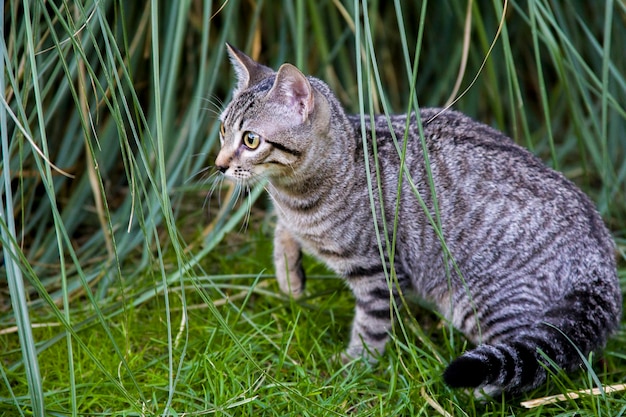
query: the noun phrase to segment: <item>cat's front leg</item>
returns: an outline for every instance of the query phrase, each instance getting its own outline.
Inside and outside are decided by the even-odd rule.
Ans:
[[[301,245],[287,229],[279,221],[275,229],[274,240],[274,262],[277,281],[282,292],[297,298],[302,295],[305,287],[305,275],[302,263],[302,256]]]
[[[355,271],[352,276],[347,279],[355,297],[356,305],[350,340],[349,344],[343,358],[344,362],[352,358],[362,357],[371,362],[375,362],[378,356],[383,354],[393,325],[393,299],[399,302],[398,293],[393,284],[391,291],[381,267],[380,271],[373,273],[373,269],[367,270]]]

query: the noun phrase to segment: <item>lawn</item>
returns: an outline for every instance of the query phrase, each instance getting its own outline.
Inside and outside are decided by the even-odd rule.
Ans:
[[[345,416],[626,416],[626,394],[609,390],[626,382],[626,325],[610,340],[605,350],[588,357],[588,367],[572,374],[555,373],[544,386],[520,396],[478,401],[470,392],[448,389],[440,377],[447,363],[469,347],[467,341],[418,299],[396,326],[386,356],[377,365],[343,364],[335,359],[346,345],[354,302],[343,282],[313,258],[304,258],[309,287],[297,302],[281,294],[274,279],[271,253],[274,219],[272,206],[262,186],[244,191],[219,180],[212,165],[219,146],[217,118],[235,82],[225,51],[226,40],[272,68],[286,61],[327,82],[350,112],[403,113],[420,106],[449,105],[501,130],[578,184],[593,199],[615,238],[620,281],[626,289],[626,163],[626,6],[623,2],[495,1],[423,1],[259,0],[128,2],[119,0],[1,2],[0,117],[0,277],[7,277],[0,286],[0,416],[39,416]],[[578,398],[562,395],[586,389]]]

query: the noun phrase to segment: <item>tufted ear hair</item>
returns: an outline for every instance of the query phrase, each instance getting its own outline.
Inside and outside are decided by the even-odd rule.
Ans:
[[[226,45],[229,56],[237,77],[237,85],[235,90],[235,94],[240,92],[266,78],[270,76],[275,72],[272,69],[258,63],[238,49],[226,42]]]
[[[304,123],[312,112],[314,107],[314,92],[311,85],[305,75],[294,66],[290,64],[283,64],[278,70],[274,84],[267,96],[281,102],[290,108],[300,116]]]

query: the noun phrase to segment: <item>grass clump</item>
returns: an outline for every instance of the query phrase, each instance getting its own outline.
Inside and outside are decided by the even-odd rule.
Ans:
[[[228,197],[239,192],[225,185],[207,197],[215,179],[210,168],[218,146],[218,114],[234,82],[223,48],[226,40],[273,68],[287,60],[327,82],[350,111],[405,112],[412,104],[440,106],[455,101],[454,107],[504,131],[577,183],[594,199],[616,239],[621,283],[626,280],[626,125],[626,59],[620,47],[626,43],[624,4],[608,0],[594,5],[549,2],[442,2],[238,1],[126,2],[115,0],[77,2],[0,2],[1,53],[0,68],[0,194],[0,276],[7,276],[7,286],[0,286],[0,414],[16,416],[278,415],[283,416],[494,415],[624,415],[626,402],[620,394],[586,395],[526,410],[519,401],[623,382],[626,376],[625,331],[618,332],[602,355],[590,358],[591,369],[570,375],[554,375],[546,385],[521,397],[481,403],[465,392],[448,390],[439,376],[447,363],[467,346],[465,341],[425,308],[402,320],[387,354],[377,366],[343,365],[333,358],[345,347],[354,302],[342,283],[314,259],[307,259],[308,291],[297,303],[279,294],[271,267],[272,208],[259,187],[236,204]]]

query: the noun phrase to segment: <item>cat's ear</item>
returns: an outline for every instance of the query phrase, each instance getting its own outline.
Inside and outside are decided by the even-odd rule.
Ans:
[[[266,78],[272,75],[275,72],[270,68],[258,63],[238,49],[226,42],[226,45],[229,56],[237,77],[237,85],[234,93],[240,92]]]
[[[302,122],[306,121],[313,110],[314,106],[314,93],[310,84],[305,75],[294,66],[290,64],[283,64],[278,70],[274,84],[268,96],[281,102],[291,108],[299,114],[302,119]]]

